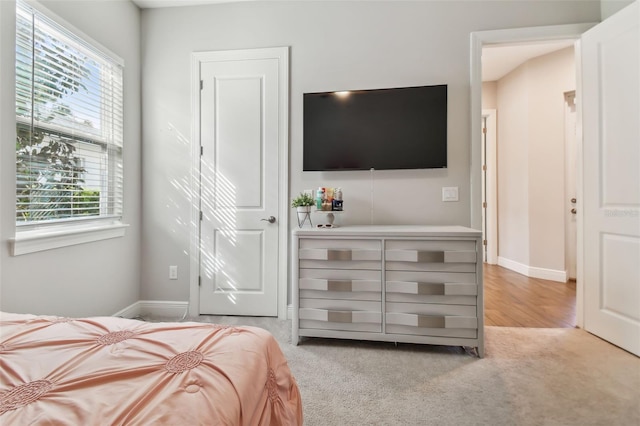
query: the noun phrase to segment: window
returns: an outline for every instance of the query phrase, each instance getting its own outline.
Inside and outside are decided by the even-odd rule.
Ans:
[[[16,7],[16,123],[17,129],[16,152],[16,240],[21,239],[19,234],[101,226],[120,222],[122,214],[123,182],[122,152],[123,148],[123,72],[122,61],[68,27],[60,24],[61,20],[50,18],[48,13],[19,0]]]

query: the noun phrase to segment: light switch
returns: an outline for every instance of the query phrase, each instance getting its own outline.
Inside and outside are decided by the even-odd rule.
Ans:
[[[454,202],[459,201],[458,192],[458,187],[443,187],[442,190],[442,201],[447,202]]]

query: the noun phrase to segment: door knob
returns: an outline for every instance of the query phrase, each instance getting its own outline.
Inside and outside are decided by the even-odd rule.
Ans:
[[[571,198],[570,202],[575,204],[577,201],[577,199],[575,198]]]
[[[576,208],[572,208],[570,212],[573,214],[576,214],[577,212]]]
[[[261,219],[261,221],[266,221],[270,223],[274,223],[276,222],[276,218],[273,216],[269,216],[271,217]]]

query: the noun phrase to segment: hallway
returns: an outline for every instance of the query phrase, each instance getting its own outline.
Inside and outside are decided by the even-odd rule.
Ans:
[[[576,286],[575,280],[564,283],[528,277],[496,265],[484,264],[484,287],[485,325],[497,326],[543,328],[575,328]]]

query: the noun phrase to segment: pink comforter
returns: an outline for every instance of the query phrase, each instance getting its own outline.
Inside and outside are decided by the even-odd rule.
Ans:
[[[199,323],[150,323],[114,317],[71,319],[58,317],[0,313],[0,424],[13,425],[39,424],[82,425],[302,425],[302,410],[299,390],[275,338],[263,329],[252,327],[232,327]]]

